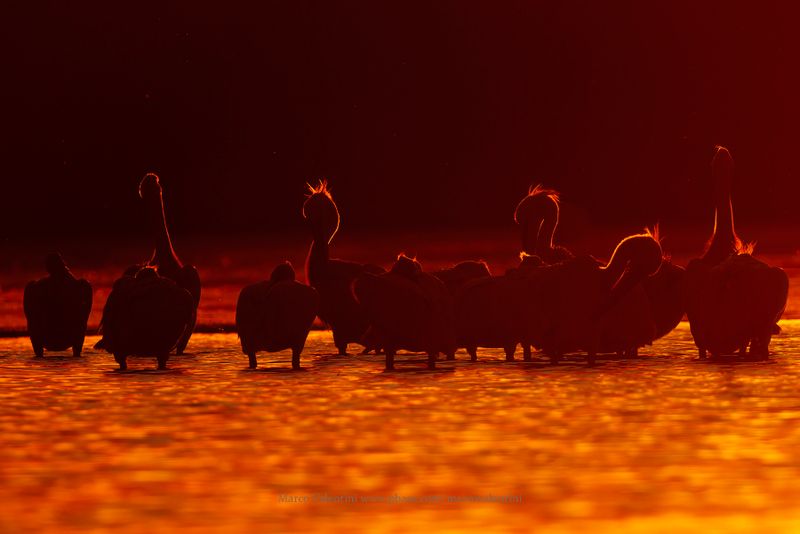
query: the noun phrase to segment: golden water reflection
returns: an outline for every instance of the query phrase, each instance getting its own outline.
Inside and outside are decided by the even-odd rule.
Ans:
[[[441,362],[439,372],[424,371],[424,358],[416,355],[395,374],[383,374],[380,356],[333,356],[329,332],[312,332],[302,363],[306,371],[290,372],[288,354],[260,356],[261,371],[248,371],[234,334],[196,334],[189,345],[194,354],[172,358],[169,372],[155,372],[151,359],[134,359],[129,373],[116,372],[112,357],[88,349],[83,358],[52,356],[36,362],[25,339],[0,339],[0,530],[99,530],[168,532],[179,526],[200,531],[274,529],[304,531],[409,531],[436,520],[437,530],[540,531],[676,532],[685,529],[734,532],[800,530],[800,366],[795,356],[800,338],[800,322],[787,321],[773,343],[776,354],[771,363],[698,363],[686,324],[635,360],[606,360],[591,369],[577,359],[555,367],[543,363],[506,363],[500,351],[484,351],[480,362]],[[522,496],[522,503],[366,503],[280,502],[280,494],[371,497]]]

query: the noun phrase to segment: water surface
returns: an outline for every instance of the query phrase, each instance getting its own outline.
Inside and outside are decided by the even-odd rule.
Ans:
[[[605,360],[589,369],[576,359],[554,367],[539,361],[506,363],[500,351],[483,351],[480,362],[441,362],[439,372],[425,372],[423,356],[409,355],[398,373],[384,373],[380,356],[333,356],[329,332],[313,332],[302,360],[305,371],[290,372],[288,353],[260,356],[261,371],[248,371],[234,334],[196,334],[189,345],[194,354],[172,358],[168,372],[156,372],[154,359],[132,359],[132,372],[119,373],[111,357],[88,349],[82,359],[56,355],[33,361],[27,339],[0,339],[0,531],[51,530],[173,531],[180,526],[198,531],[272,529],[304,531],[409,531],[435,519],[438,529],[459,531],[472,527],[490,531],[670,531],[701,528],[705,531],[797,531],[800,525],[800,366],[795,356],[800,336],[800,322],[784,321],[784,334],[774,340],[775,357],[768,363],[698,363],[686,323],[635,360]],[[522,503],[320,502],[313,495],[378,499],[397,496],[408,500],[452,496],[521,496]],[[281,502],[281,494],[312,497],[309,503]]]

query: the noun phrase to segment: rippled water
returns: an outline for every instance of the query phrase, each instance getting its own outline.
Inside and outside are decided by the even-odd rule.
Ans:
[[[0,339],[0,529],[171,531],[180,526],[198,531],[232,530],[359,531],[409,531],[436,520],[437,530],[538,531],[799,531],[800,522],[800,364],[795,356],[800,336],[800,322],[785,321],[784,334],[774,339],[775,358],[767,363],[705,363],[697,361],[686,323],[636,360],[606,360],[589,369],[576,359],[554,367],[543,362],[506,363],[500,351],[484,351],[481,362],[441,362],[439,371],[425,372],[423,356],[409,355],[396,373],[384,373],[380,356],[333,356],[329,332],[313,332],[302,360],[305,371],[289,372],[289,354],[261,355],[262,370],[248,371],[234,334],[196,334],[189,347],[195,354],[172,358],[167,372],[156,372],[154,359],[132,359],[132,372],[117,373],[112,357],[88,349],[82,359],[58,356],[33,361],[27,339]],[[316,494],[378,498],[397,495],[405,500],[442,497],[439,502],[326,503],[312,497]],[[522,503],[448,503],[451,496],[520,496]],[[309,503],[281,502],[280,495],[312,496]]]

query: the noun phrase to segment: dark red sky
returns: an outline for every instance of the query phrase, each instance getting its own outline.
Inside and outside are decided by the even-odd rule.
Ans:
[[[708,221],[708,167],[714,143],[729,145],[737,162],[736,211],[744,222],[799,222],[800,166],[795,158],[800,112],[799,10],[790,3],[748,2],[301,2],[287,1],[235,6],[221,2],[110,2],[79,8],[58,1],[6,15],[2,88],[4,169],[3,238],[53,229],[62,234],[132,233],[139,221],[136,186],[144,171],[161,173],[174,226],[186,233],[251,230],[268,232],[299,228],[304,182],[325,176],[330,179],[347,227],[505,225],[528,184],[541,181],[563,190],[565,200],[598,224]]]

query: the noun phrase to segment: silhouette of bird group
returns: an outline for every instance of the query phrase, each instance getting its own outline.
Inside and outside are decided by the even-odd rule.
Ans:
[[[606,264],[590,256],[576,256],[554,242],[560,214],[558,191],[534,186],[518,205],[513,216],[521,232],[520,264],[501,275],[492,275],[484,261],[464,261],[449,269],[427,273],[416,259],[400,255],[390,269],[330,258],[330,245],[340,226],[340,213],[324,180],[312,187],[301,211],[313,238],[306,264],[308,285],[298,282],[289,262],[276,266],[269,279],[243,288],[236,304],[236,327],[250,367],[257,368],[257,352],[292,350],[292,367],[299,370],[301,353],[316,317],[331,328],[335,347],[343,356],[352,342],[364,346],[364,352],[384,353],[386,370],[394,369],[396,351],[426,352],[429,369],[434,369],[440,354],[451,360],[461,347],[476,361],[479,348],[503,348],[507,360],[513,360],[517,345],[522,345],[524,360],[531,360],[531,346],[541,350],[555,365],[566,353],[585,352],[591,365],[599,352],[631,357],[674,329],[686,313],[700,358],[718,358],[735,353],[755,359],[768,359],[771,337],[780,331],[778,324],[788,298],[788,275],[752,257],[752,246],[742,243],[735,231],[731,195],[732,159],[728,150],[718,145],[711,164],[715,190],[715,226],[704,254],[683,268],[664,258],[657,228],[622,238]],[[196,324],[201,285],[196,267],[183,265],[174,250],[165,220],[162,188],[158,176],[148,173],[138,186],[155,246],[149,261],[128,268],[114,284],[103,309],[98,347],[112,354],[123,371],[130,355],[156,356],[159,369],[165,369],[170,352],[183,353]],[[76,279],[58,254],[46,257],[47,277],[28,284],[24,294],[24,309],[35,356],[71,348],[80,357],[92,303],[92,289],[87,281]]]

